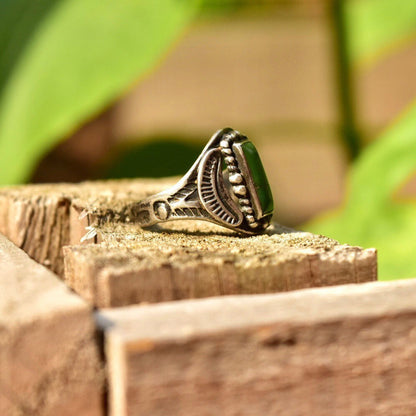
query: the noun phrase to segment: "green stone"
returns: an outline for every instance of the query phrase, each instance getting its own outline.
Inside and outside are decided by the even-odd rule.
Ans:
[[[267,215],[273,213],[274,206],[272,194],[262,162],[258,153],[254,145],[249,141],[245,141],[241,146],[247,165],[250,171],[259,202],[263,211],[263,215]]]

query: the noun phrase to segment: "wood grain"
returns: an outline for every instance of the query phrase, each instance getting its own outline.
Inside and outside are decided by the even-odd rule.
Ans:
[[[21,250],[0,234],[0,414],[10,416],[34,415],[45,416],[60,415],[99,416],[104,415],[103,399],[104,391],[104,377],[100,348],[91,309],[82,299],[67,289],[62,281],[51,272],[31,259]]]
[[[376,250],[342,245],[331,239],[274,225],[265,235],[244,237],[205,222],[183,221],[164,225],[148,232],[132,225],[122,225],[110,224],[100,229],[100,243],[94,245],[65,247],[65,280],[69,286],[94,305],[100,307],[122,306],[144,302],[154,302],[235,294],[249,294],[278,292],[310,287],[362,282],[377,279]]]
[[[62,277],[64,271],[62,247],[69,244],[79,244],[81,238],[86,232],[85,227],[95,222],[97,217],[101,215],[110,220],[112,213],[117,213],[125,205],[141,199],[165,188],[173,180],[144,180],[88,182],[77,184],[49,184],[8,187],[0,189],[0,232],[6,236],[38,262],[44,265]],[[79,216],[85,209],[90,213],[80,220]]]
[[[416,414],[416,280],[383,283],[378,282],[305,290],[269,295],[235,296],[177,302],[98,311],[96,320],[105,333],[106,354],[109,368],[110,414],[114,416],[134,415],[220,415],[351,416],[366,415],[389,416],[393,415],[410,416]]]
[[[134,203],[165,188],[178,178],[134,180],[51,185],[34,185],[0,189],[0,231],[37,261],[53,270],[66,281],[69,286],[95,306],[103,307],[232,294],[277,292],[308,287],[376,280],[376,253],[374,249],[365,250],[340,244],[333,240],[275,225],[265,235],[254,237],[242,237],[232,232],[205,222],[187,221],[166,224],[146,231],[133,224],[119,223],[128,220],[130,209],[134,209]],[[96,225],[98,235],[81,244],[80,240],[86,233],[86,226]],[[65,249],[65,267],[62,248],[68,245]]]

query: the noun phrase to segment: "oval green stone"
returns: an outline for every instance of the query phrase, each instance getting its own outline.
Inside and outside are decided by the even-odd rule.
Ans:
[[[248,168],[249,168],[254,185],[264,216],[272,213],[274,208],[272,193],[264,168],[257,150],[251,141],[245,141],[241,146]]]

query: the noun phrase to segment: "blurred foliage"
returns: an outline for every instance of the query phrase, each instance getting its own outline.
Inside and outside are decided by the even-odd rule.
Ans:
[[[215,14],[220,14],[222,15],[229,12],[238,10],[246,5],[246,0],[203,0],[201,4],[201,10],[202,14],[208,14],[206,15]]]
[[[400,188],[416,173],[416,102],[383,135],[362,151],[358,159],[352,166],[346,203],[340,211],[333,213],[304,226],[309,230],[330,236],[342,242],[369,247],[377,247],[379,254],[379,279],[386,280],[416,276],[416,201],[401,201],[398,196]],[[358,63],[379,57],[394,45],[399,45],[410,36],[416,34],[416,2],[412,0],[401,0],[400,5],[394,0],[352,0],[345,3],[345,16],[348,51],[346,65],[351,67]]]
[[[199,155],[204,144],[198,145],[197,141],[187,142],[183,142],[179,139],[172,138],[171,140],[162,139],[153,139],[145,143],[141,144],[132,145],[120,150],[115,158],[109,162],[109,167],[104,173],[104,177],[113,179],[122,178],[147,177],[163,177],[181,175],[188,170]]]
[[[379,278],[383,280],[411,277],[416,277],[416,200],[400,200],[399,193],[400,189],[416,172],[416,102],[407,113],[402,117],[376,141],[367,147],[353,166],[350,177],[350,189],[345,207],[340,211],[306,226],[308,230],[321,233],[337,239],[342,242],[359,245],[366,247],[376,247],[379,252]]]
[[[334,0],[331,4],[334,36],[336,44],[335,57],[337,62],[339,103],[341,120],[341,136],[351,159],[357,157],[361,150],[364,142],[356,122],[357,118],[355,105],[356,95],[354,91],[354,68],[376,62],[397,46],[412,38],[416,38],[416,0],[401,0],[399,8],[396,0]]]
[[[0,185],[22,182],[28,177],[39,158],[60,140],[112,102],[149,70],[156,63],[193,16],[199,4],[199,0],[170,0],[144,1],[122,0],[111,2],[96,0],[42,0],[34,2],[30,0],[0,0],[0,118]]]
[[[267,6],[275,6],[276,4],[288,2],[285,0],[219,0],[203,0],[201,6],[201,11],[203,15],[223,15],[232,12],[245,11],[249,10],[251,12],[258,10],[263,10],[267,9]]]
[[[338,96],[338,110],[340,137],[342,139],[349,158],[352,161],[358,156],[363,146],[363,140],[357,125],[357,118],[355,109],[355,98],[353,77],[349,46],[349,37],[350,29],[346,11],[346,7],[351,3],[340,0],[334,0],[330,5],[334,46],[334,61],[337,78],[337,84],[335,89]]]
[[[230,12],[274,4],[292,4],[290,0],[216,0],[121,0],[114,2],[95,0],[0,0],[0,185],[26,181],[39,159],[59,141],[113,102],[152,69],[201,7],[205,15]],[[355,98],[351,70],[362,64],[371,64],[416,35],[416,0],[334,0],[334,24],[340,63],[339,85],[344,137],[352,155],[360,154],[352,167],[348,197],[343,209],[308,225],[308,229],[331,236],[341,241],[364,246],[376,246],[379,250],[380,278],[385,279],[416,276],[416,201],[401,201],[398,195],[400,188],[416,170],[416,103],[377,140],[363,150],[357,132],[353,105]],[[159,140],[126,150],[113,160],[113,165],[106,173],[107,177],[155,176],[182,174],[199,154],[200,146]],[[156,157],[160,163],[154,165]]]
[[[390,51],[396,46],[411,38],[416,38],[416,1],[414,0],[341,0],[344,6],[346,25],[348,32],[348,48],[351,59],[355,64],[373,62],[376,58],[380,58]]]

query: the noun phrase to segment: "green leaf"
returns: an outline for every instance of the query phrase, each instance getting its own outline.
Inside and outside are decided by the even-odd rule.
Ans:
[[[355,62],[371,61],[383,54],[399,43],[416,35],[416,0],[350,0],[344,2],[347,33],[350,58]]]
[[[0,0],[0,24],[7,20],[6,15],[14,22],[20,22],[20,31],[12,23],[0,30],[0,46],[7,46],[8,53],[0,63],[0,78],[7,81],[0,90],[0,184],[18,183],[27,179],[37,160],[57,142],[117,98],[149,71],[190,21],[198,7],[198,0],[157,0],[153,1],[137,0],[70,0],[40,1],[34,12],[31,0]],[[27,13],[30,18],[24,19],[19,13]],[[24,22],[29,20],[30,24],[26,27]],[[34,13],[26,12],[25,6]]]
[[[350,191],[346,205],[342,210],[305,226],[308,230],[324,234],[346,243],[368,247],[376,247],[379,252],[379,277],[384,280],[399,278],[416,277],[416,200],[400,201],[397,197],[397,193],[401,186],[416,173],[416,102],[381,138],[366,148],[352,169],[350,180]]]
[[[13,68],[31,37],[34,31],[41,21],[58,0],[39,0],[35,1],[21,0],[0,0],[0,93],[3,88]]]

